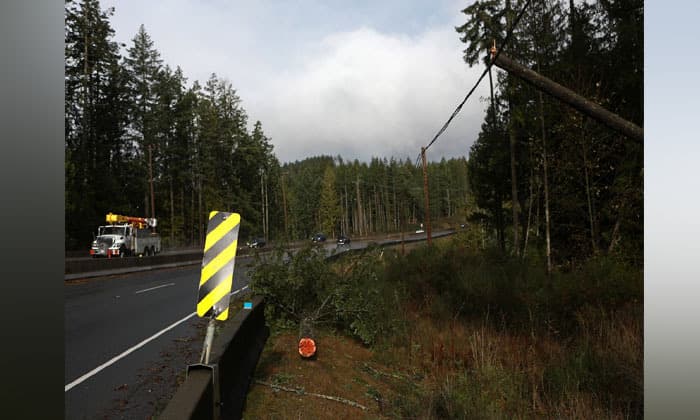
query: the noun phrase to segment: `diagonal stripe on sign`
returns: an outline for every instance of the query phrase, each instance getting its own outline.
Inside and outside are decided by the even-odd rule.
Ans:
[[[227,276],[227,278],[223,279],[217,286],[202,299],[201,299],[197,305],[197,314],[201,317],[208,313],[209,310],[222,300],[222,298],[225,298],[227,306],[230,296],[228,296],[230,291],[232,279],[232,276]],[[220,316],[224,314],[222,313],[217,315]]]
[[[207,233],[206,238],[204,253],[205,253],[216,243],[225,235],[240,223],[240,216],[234,213],[220,223],[214,228],[209,232]],[[214,217],[214,215],[209,217]]]
[[[200,287],[206,283],[210,278],[229,263],[233,264],[233,259],[235,255],[237,244],[237,240],[235,240],[205,266],[202,267]]]
[[[220,254],[235,241],[237,240],[239,231],[240,223],[233,228],[233,229],[228,232],[212,246],[209,247],[208,251],[203,254],[202,265],[200,266],[204,267],[208,265]]]
[[[228,308],[218,316],[215,318],[218,320],[226,320],[228,316],[229,310]]]

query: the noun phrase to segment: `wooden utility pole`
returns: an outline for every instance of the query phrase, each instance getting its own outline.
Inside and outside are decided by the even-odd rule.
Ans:
[[[149,157],[149,161],[150,195],[151,218],[155,219],[154,200],[153,176],[152,169],[152,144],[148,144]],[[151,230],[155,233],[156,229],[154,225]]]
[[[400,230],[401,228],[401,255],[405,255],[405,249],[404,238],[406,215],[405,217],[405,210],[406,209],[402,208],[401,213],[402,213],[400,217],[401,217]]]
[[[348,200],[347,183],[344,183],[344,205],[343,226],[343,234],[348,235],[349,233],[349,227],[348,206]]]
[[[429,197],[428,179],[427,170],[426,155],[426,151],[425,147],[421,147],[421,154],[423,170],[424,185],[425,207],[425,219],[426,225],[427,239],[428,245],[432,245],[430,216]]]
[[[285,235],[285,239],[287,238],[288,232],[288,217],[287,213],[286,192],[286,183],[285,176],[283,173],[282,180],[282,193],[284,213]]]
[[[359,185],[359,174],[356,179],[356,192],[357,200],[358,215],[357,217],[358,219],[359,233],[361,237],[363,234],[363,227],[365,226],[365,222],[364,218],[360,192]]]
[[[269,210],[268,189],[269,188],[267,176],[266,174],[265,179],[265,228],[266,234],[265,239],[269,241],[269,229],[270,231],[269,222]]]
[[[644,136],[643,129],[635,124],[622,118],[616,114],[611,112],[565,87],[516,62],[501,52],[495,59],[493,63],[500,68],[532,85],[536,88],[546,93],[563,102],[614,130],[638,141],[643,141]]]
[[[268,241],[268,235],[266,223],[266,211],[265,188],[264,177],[265,173],[263,168],[260,171],[261,195],[261,220],[263,231],[263,237]]]

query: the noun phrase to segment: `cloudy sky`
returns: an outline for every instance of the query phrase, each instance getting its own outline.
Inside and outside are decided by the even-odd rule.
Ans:
[[[416,159],[421,147],[431,140],[479,77],[483,67],[469,68],[461,59],[464,46],[454,28],[466,21],[461,12],[472,0],[317,1],[313,0],[279,1],[170,0],[102,0],[102,8],[115,7],[111,23],[116,32],[115,40],[130,44],[140,24],[144,24],[165,62],[172,67],[180,66],[190,81],[206,81],[213,72],[231,82],[239,95],[252,123],[259,119],[281,162],[286,162],[318,154],[340,155],[346,159],[367,160],[374,156]],[[483,119],[487,84],[483,82],[447,130],[429,150],[430,160],[467,155]]]

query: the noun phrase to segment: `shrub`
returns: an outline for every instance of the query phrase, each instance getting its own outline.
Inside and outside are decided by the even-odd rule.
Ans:
[[[394,291],[379,281],[382,266],[380,260],[383,255],[380,249],[375,249],[356,256],[340,258],[335,264],[327,260],[325,254],[312,246],[308,246],[287,258],[283,252],[276,252],[265,261],[259,260],[254,268],[251,280],[251,287],[255,293],[263,295],[270,303],[265,308],[270,308],[267,314],[273,324],[283,328],[300,324],[309,325],[328,323],[347,332],[368,344],[375,343],[378,336],[390,334],[396,323],[396,306],[386,305],[387,299],[399,300]]]

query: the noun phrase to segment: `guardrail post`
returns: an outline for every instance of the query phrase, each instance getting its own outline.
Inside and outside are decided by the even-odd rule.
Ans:
[[[220,410],[221,406],[220,399],[220,394],[219,377],[218,366],[215,364],[198,364],[194,364],[187,367],[187,378],[194,372],[201,371],[206,371],[211,379],[212,394],[211,397],[211,418],[214,420],[218,420],[220,417]]]

